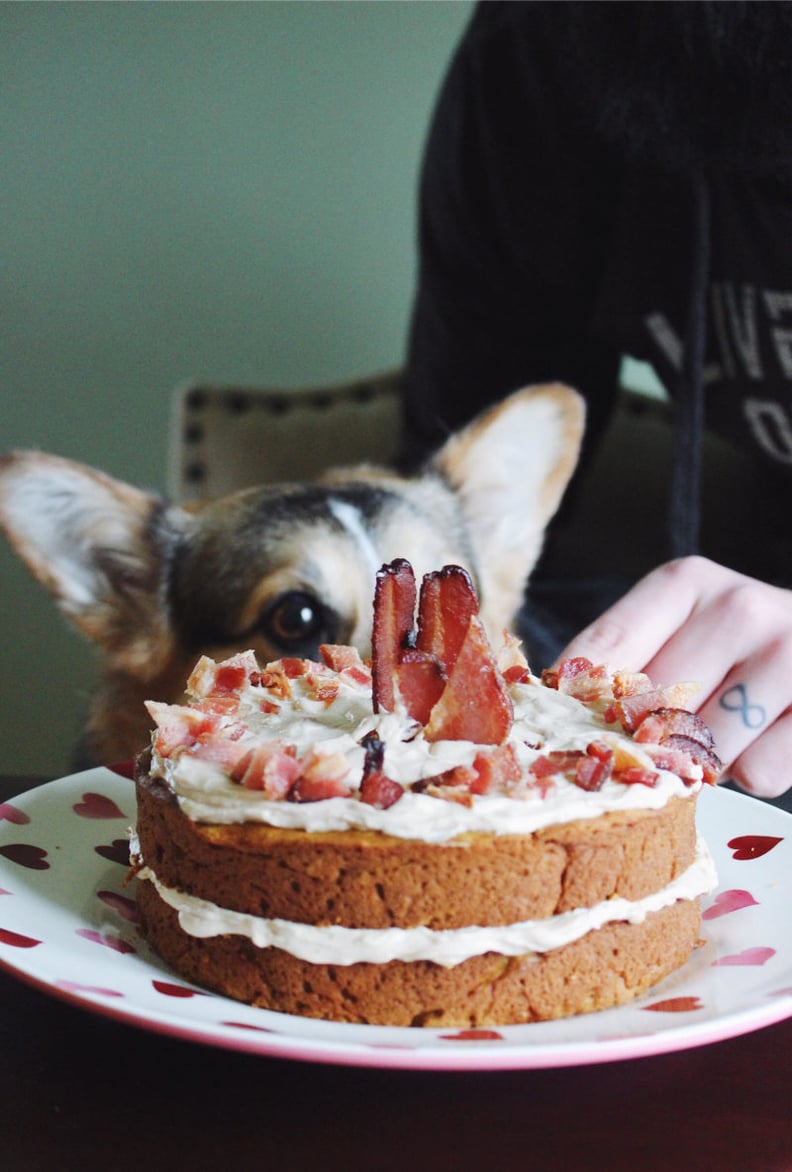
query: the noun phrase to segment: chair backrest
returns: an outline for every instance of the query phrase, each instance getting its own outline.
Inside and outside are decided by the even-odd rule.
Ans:
[[[177,387],[173,396],[169,460],[169,496],[180,502],[209,500],[238,489],[259,484],[311,479],[330,467],[365,462],[392,464],[397,454],[400,426],[400,371],[394,370],[351,382],[302,388],[262,388],[192,382]]]

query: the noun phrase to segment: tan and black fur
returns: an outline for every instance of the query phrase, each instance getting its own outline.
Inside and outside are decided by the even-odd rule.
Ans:
[[[100,683],[87,719],[87,759],[107,763],[127,759],[147,744],[150,723],[143,700],[180,700],[186,678],[200,653],[223,657],[237,649],[254,648],[262,663],[284,655],[315,656],[321,642],[350,643],[369,653],[374,579],[379,566],[400,556],[411,561],[418,575],[451,562],[467,567],[479,592],[483,617],[492,638],[510,626],[522,600],[525,584],[539,554],[546,525],[555,512],[577,461],[583,427],[583,402],[571,389],[555,384],[518,391],[449,439],[419,475],[407,478],[370,466],[330,471],[318,482],[261,487],[238,492],[193,510],[175,505],[71,460],[34,452],[13,452],[0,460],[0,524],[15,551],[73,624],[98,647],[101,657]]]

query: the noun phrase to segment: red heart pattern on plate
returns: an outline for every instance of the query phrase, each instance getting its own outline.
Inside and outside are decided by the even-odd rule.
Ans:
[[[156,991],[166,996],[177,998],[183,998],[187,999],[196,996],[206,996],[202,992],[177,984],[156,979],[152,981],[152,985]]]
[[[722,966],[762,966],[776,954],[776,950],[770,947],[755,947],[746,949],[739,953],[719,958],[713,963],[713,967]]]
[[[134,947],[126,941],[118,937],[103,934],[95,930],[86,928],[74,930],[77,935],[89,941],[106,947],[114,951],[121,953],[135,953]]]
[[[87,792],[82,795],[82,801],[73,805],[74,812],[80,817],[92,819],[122,819],[127,818],[113,800],[101,794],[91,792]]]
[[[0,821],[4,820],[17,825],[24,825],[30,823],[30,817],[23,811],[15,807],[12,803],[6,802],[0,803]]]
[[[114,909],[126,920],[133,923],[137,923],[139,919],[138,909],[135,900],[129,898],[117,893],[107,890],[101,890],[97,892],[97,897],[108,906]]]
[[[278,1033],[279,1031],[245,1022],[229,1021],[224,1021],[219,1024],[225,1027],[269,1034]]]
[[[0,943],[19,948],[32,948],[42,943],[41,941],[9,930],[0,928]]]
[[[645,1010],[657,1012],[689,1012],[703,1009],[704,1007],[698,996],[680,996],[677,997],[665,999],[643,1007]]]
[[[736,889],[732,889],[718,893],[712,905],[702,913],[702,920],[711,920],[750,906],[758,906],[758,901],[747,891]]]
[[[129,841],[126,839],[115,839],[109,844],[102,844],[94,847],[95,853],[108,860],[119,864],[127,868],[130,862],[129,853]]]
[[[31,844],[21,843],[12,843],[0,847],[0,854],[19,865],[34,870],[46,870],[50,868],[50,864],[47,860],[48,852],[42,848]]]
[[[122,998],[124,994],[116,990],[101,987],[86,985],[76,982],[65,980],[59,980],[54,982],[57,987],[71,992],[77,992],[102,995],[111,997]]]
[[[747,835],[736,837],[728,841],[727,845],[733,852],[734,860],[749,860],[758,858],[766,854],[784,840],[780,837],[757,835]]]
[[[479,1028],[472,1028],[470,1029],[463,1029],[456,1033],[439,1035],[442,1040],[457,1041],[502,1041],[504,1036],[497,1031],[491,1029]]]

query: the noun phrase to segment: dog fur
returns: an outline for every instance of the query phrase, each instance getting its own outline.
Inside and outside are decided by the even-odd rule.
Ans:
[[[185,680],[200,654],[222,657],[252,647],[262,664],[285,655],[316,657],[320,643],[352,643],[364,656],[370,652],[372,597],[377,569],[399,556],[409,559],[418,575],[452,562],[464,566],[474,579],[489,637],[497,639],[512,623],[540,550],[546,525],[556,511],[578,459],[584,424],[583,400],[568,387],[552,384],[518,391],[450,438],[419,474],[408,478],[371,466],[332,470],[316,482],[249,488],[194,509],[173,504],[94,469],[54,455],[21,450],[0,458],[0,524],[14,550],[72,623],[99,649],[101,678],[87,718],[83,765],[129,759],[148,743],[150,723],[143,700],[181,701]]]

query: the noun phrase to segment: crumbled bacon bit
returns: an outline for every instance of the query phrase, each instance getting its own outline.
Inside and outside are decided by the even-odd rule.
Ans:
[[[360,788],[360,800],[364,803],[379,809],[388,809],[404,796],[404,789],[402,785],[387,776],[380,770],[375,769],[364,775]]]
[[[692,683],[680,683],[640,692],[615,700],[606,713],[606,720],[614,719],[619,721],[626,732],[633,733],[646,716],[661,709],[686,709],[688,704],[699,690],[699,685]]]
[[[252,672],[257,670],[258,666],[253,651],[245,651],[232,656],[218,664],[208,656],[201,656],[192,671],[187,681],[186,690],[189,695],[198,698],[207,696],[214,692],[235,692],[241,689]]]
[[[245,683],[248,677],[248,672],[245,666],[238,662],[228,661],[217,666],[214,682],[214,691],[224,693],[238,693]]]
[[[271,692],[280,699],[290,699],[292,691],[289,677],[279,663],[270,663],[256,676],[256,683]]]
[[[572,657],[561,660],[557,668],[543,670],[541,681],[545,686],[585,702],[611,697],[613,684],[610,670],[604,665],[595,665],[585,657]]]
[[[649,676],[641,672],[629,672],[622,670],[615,672],[613,676],[613,698],[619,698],[632,695],[651,689],[652,685]]]
[[[377,736],[375,732],[370,732],[361,741],[365,751],[363,771],[360,789],[360,798],[364,803],[380,809],[388,809],[404,795],[404,787],[386,775],[383,770],[385,744]]]
[[[634,738],[637,743],[650,742],[659,745],[672,736],[682,736],[697,742],[711,751],[714,746],[713,736],[710,730],[700,717],[686,709],[680,708],[659,708],[649,713],[635,729]]]
[[[323,679],[319,676],[311,680],[314,698],[324,703],[329,706],[336,698],[338,694],[340,686],[339,682],[337,678]]]
[[[610,746],[603,742],[595,740],[589,743],[586,750],[586,757],[580,761],[576,767],[575,776],[575,783],[582,788],[591,791],[599,790],[613,773],[614,753]]]
[[[512,785],[520,780],[522,772],[514,746],[510,743],[505,743],[490,750],[484,750],[476,754],[473,764],[474,778],[470,783],[471,793],[478,795],[493,792],[503,792],[508,790]]]
[[[558,690],[562,693],[584,702],[589,702],[612,697],[612,679],[609,671],[605,665],[593,665],[588,668],[577,672],[566,680],[562,675],[559,681]]]
[[[460,765],[447,770],[442,773],[416,782],[410,787],[413,792],[425,794],[432,797],[448,801],[452,801],[470,808],[473,803],[473,795],[471,787],[477,776],[475,770],[470,766]]]
[[[538,780],[553,777],[563,772],[562,764],[556,759],[552,759],[557,755],[552,753],[550,754],[541,754],[533,761],[529,767],[529,772],[531,776]]]
[[[154,739],[154,748],[163,757],[169,757],[179,749],[189,748],[196,743],[201,736],[215,732],[219,726],[219,717],[194,707],[171,705],[160,702],[151,701],[146,703],[146,707],[157,727]]]
[[[345,669],[363,666],[361,658],[356,648],[347,645],[329,644],[322,644],[319,649],[322,661],[326,666],[339,673]]]
[[[575,768],[574,783],[580,788],[590,792],[599,791],[610,775],[610,767],[608,763],[591,756],[586,755],[579,760]]]
[[[521,642],[517,637],[506,630],[503,630],[503,643],[496,653],[496,664],[506,679],[507,673],[512,673],[515,677],[524,675],[526,679],[530,679],[531,674],[527,660],[523,652]],[[511,682],[517,682],[516,678]]]
[[[544,686],[560,691],[562,683],[569,681],[582,672],[590,670],[594,665],[586,657],[570,657],[560,661],[557,669],[544,669],[540,680]]]
[[[371,669],[366,665],[361,663],[360,665],[355,665],[342,669],[340,673],[340,678],[345,682],[359,688],[371,688]]]
[[[335,797],[349,797],[351,792],[348,777],[350,767],[343,753],[324,753],[312,748],[301,760],[301,772],[288,794],[289,800],[299,802],[312,802]]]
[[[723,764],[713,750],[694,738],[678,734],[671,734],[663,741],[661,748],[665,749],[669,748],[686,754],[688,758],[701,767],[703,782],[712,785],[716,784],[723,770]]]
[[[296,757],[296,750],[294,746],[280,740],[276,740],[255,746],[242,757],[231,772],[232,779],[247,789],[263,791],[266,797],[276,801],[287,797],[300,774],[302,766]]]
[[[426,778],[421,779],[413,783],[411,787],[413,791],[421,793],[442,789],[465,789],[470,793],[470,787],[476,780],[478,776],[473,766],[460,764]]]
[[[239,764],[249,751],[240,741],[245,731],[242,726],[238,726],[229,731],[224,729],[222,734],[213,734],[203,737],[190,749],[191,755],[201,760],[215,764],[231,773]]]
[[[592,742],[586,752],[579,750],[564,750],[552,751],[537,757],[530,767],[530,772],[535,779],[540,780],[554,776],[562,776],[586,791],[597,791],[611,775],[613,755],[609,748],[598,742]]]
[[[295,657],[284,657],[280,662],[284,674],[290,679],[294,679],[299,678],[304,675],[307,669],[309,661]]]
[[[203,654],[198,660],[188,678],[186,685],[186,693],[197,698],[211,694],[214,684],[216,666],[215,661]]]
[[[639,767],[631,767],[620,772],[617,780],[626,785],[641,784],[651,788],[655,787],[659,779],[659,775],[652,770]]]
[[[300,775],[288,793],[288,800],[298,803],[309,803],[326,800],[337,797],[349,797],[351,791],[347,785],[335,778],[311,777]]]
[[[210,694],[196,703],[195,707],[201,711],[215,715],[234,715],[239,709],[240,697],[235,693],[225,693],[220,695]]]
[[[613,765],[614,753],[613,748],[606,742],[597,740],[593,740],[587,746],[587,754],[609,764]]]
[[[532,791],[538,793],[541,800],[545,800],[549,794],[555,790],[556,786],[554,775],[550,774],[545,776],[539,776],[529,775],[529,779],[526,787],[528,791]]]

